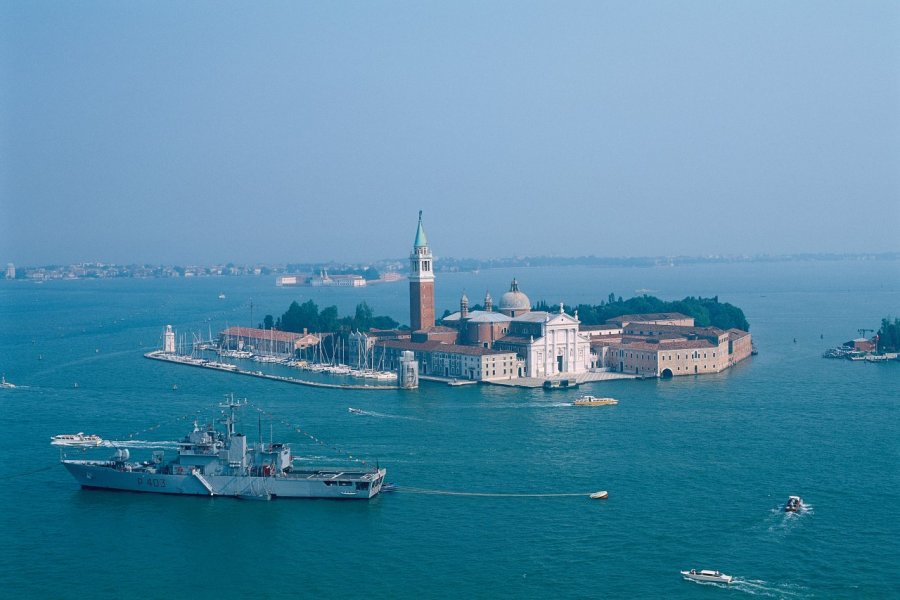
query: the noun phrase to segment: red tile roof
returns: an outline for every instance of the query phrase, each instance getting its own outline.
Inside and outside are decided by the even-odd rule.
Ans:
[[[306,334],[253,328],[239,327],[230,327],[222,332],[222,335],[267,341],[272,340],[281,342],[292,343],[298,340],[308,341],[312,343],[318,342],[318,337],[312,334]]]
[[[449,344],[434,340],[423,342],[399,341],[391,341],[379,342],[378,345],[387,348],[425,352],[443,352],[478,356],[508,354],[512,354],[512,352],[495,350],[476,346],[469,346]]]

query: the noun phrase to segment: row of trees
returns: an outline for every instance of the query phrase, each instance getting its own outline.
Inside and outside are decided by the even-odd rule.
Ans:
[[[665,301],[653,296],[645,295],[624,300],[620,295],[617,299],[611,292],[606,300],[597,305],[582,304],[572,307],[566,305],[565,310],[570,313],[577,309],[579,319],[583,325],[596,325],[622,315],[644,313],[678,312],[694,318],[695,326],[712,326],[727,330],[733,328],[749,331],[749,325],[742,310],[728,303],[720,303],[717,296],[711,298],[689,297],[676,301]],[[559,308],[550,306],[542,300],[533,309],[553,311]]]
[[[882,319],[881,326],[878,332],[878,351],[883,353],[886,352],[900,352],[900,318],[895,318],[892,323],[889,316]]]
[[[611,293],[606,300],[597,305],[580,304],[576,306],[565,305],[565,311],[571,315],[577,309],[579,319],[583,325],[595,325],[604,323],[610,319],[627,314],[671,312],[676,312],[693,317],[696,326],[712,326],[727,330],[733,328],[749,331],[749,325],[741,309],[728,303],[720,303],[717,296],[711,298],[695,297],[687,297],[683,300],[668,302],[652,296],[644,295],[626,300]],[[534,311],[558,312],[559,305],[550,305],[542,299],[533,306]],[[485,310],[481,304],[475,304],[470,310]],[[447,309],[443,316],[451,314]]]
[[[585,325],[597,325],[624,314],[676,312],[693,317],[697,326],[713,326],[722,329],[736,328],[749,332],[749,325],[741,309],[728,303],[720,303],[717,296],[709,298],[689,297],[676,301],[665,301],[653,296],[643,295],[626,300],[611,293],[607,300],[597,305],[582,304],[564,307],[570,315],[577,309],[580,322]],[[328,306],[321,310],[313,300],[308,300],[302,304],[294,301],[281,317],[265,316],[261,328],[301,333],[305,329],[311,332],[365,331],[372,329],[393,329],[399,326],[398,322],[387,316],[376,316],[366,302],[358,303],[354,315],[340,317],[336,306]],[[893,323],[884,318],[880,335],[879,347],[883,344],[890,348],[900,348],[900,319],[895,319]],[[550,306],[543,299],[532,308],[554,313],[559,306]],[[471,310],[484,310],[480,305],[474,305]]]
[[[366,331],[373,329],[392,329],[398,327],[399,323],[387,316],[376,316],[365,301],[357,305],[353,316],[340,317],[336,306],[332,305],[324,308],[320,311],[318,306],[313,300],[308,300],[302,304],[294,301],[283,315],[276,319],[271,315],[266,315],[259,328],[301,333],[304,329],[311,332]]]

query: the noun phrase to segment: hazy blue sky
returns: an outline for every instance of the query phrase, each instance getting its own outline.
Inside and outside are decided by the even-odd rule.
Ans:
[[[374,259],[407,255],[414,238],[417,209],[424,209],[426,229],[436,256],[628,255],[897,251],[900,226],[900,1],[881,2],[520,2],[89,2],[6,1],[0,7],[0,263],[35,264],[83,261],[187,263]]]

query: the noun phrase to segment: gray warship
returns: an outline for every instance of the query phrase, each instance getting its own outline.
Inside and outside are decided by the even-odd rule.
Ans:
[[[378,494],[386,477],[386,469],[378,468],[367,470],[307,470],[294,468],[290,448],[287,444],[268,442],[250,446],[244,434],[235,432],[235,412],[242,404],[231,399],[222,406],[229,410],[220,422],[224,425],[224,433],[211,425],[201,429],[195,420],[193,431],[178,443],[177,456],[166,462],[164,451],[154,451],[150,461],[131,461],[128,448],[118,448],[111,460],[71,460],[63,458],[61,462],[83,488],[154,493],[236,497],[250,499],[295,498],[368,499]]]

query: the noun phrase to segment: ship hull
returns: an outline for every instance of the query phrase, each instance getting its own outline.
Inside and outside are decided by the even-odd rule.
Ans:
[[[386,473],[386,469],[378,469],[376,477],[371,477],[371,481],[359,481],[343,479],[336,477],[329,478],[316,471],[305,471],[277,477],[153,473],[148,471],[118,469],[107,462],[66,460],[62,463],[83,488],[183,495],[218,496],[255,498],[263,497],[286,498],[368,499],[378,494]]]

